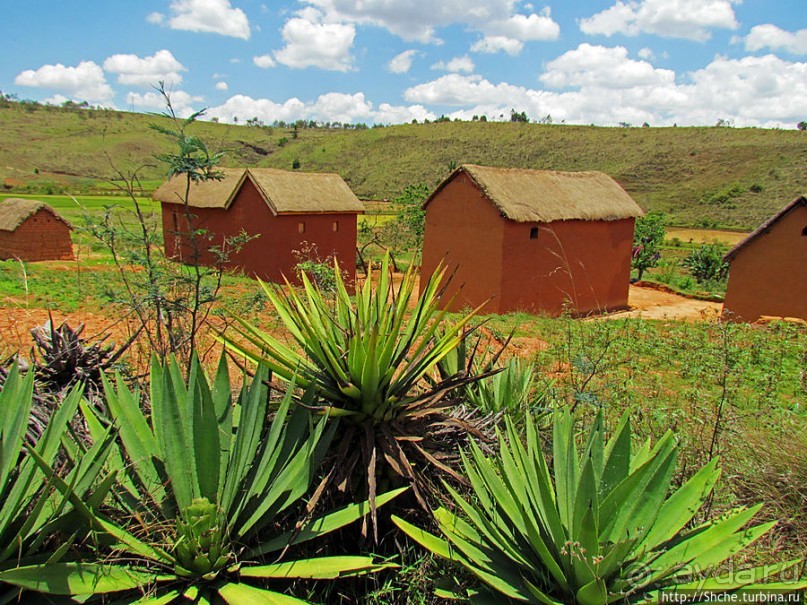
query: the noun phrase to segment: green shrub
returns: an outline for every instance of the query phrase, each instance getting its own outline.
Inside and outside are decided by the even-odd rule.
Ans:
[[[400,231],[398,235],[403,240],[405,249],[419,249],[422,245],[425,229],[425,217],[426,213],[422,206],[429,195],[430,189],[424,182],[416,185],[409,185],[393,200],[392,205],[396,214],[396,226]]]
[[[722,189],[705,194],[701,199],[700,202],[704,204],[723,206],[725,206],[733,199],[742,195],[747,190],[737,182]]]
[[[637,219],[635,225],[631,267],[639,272],[637,279],[641,280],[645,271],[657,265],[661,257],[660,249],[665,237],[666,231],[665,225],[666,219],[662,213],[651,212],[646,215]]]
[[[704,244],[690,253],[682,262],[699,284],[713,281],[719,281],[723,280],[727,277],[729,266],[723,259],[727,249],[723,243]]]

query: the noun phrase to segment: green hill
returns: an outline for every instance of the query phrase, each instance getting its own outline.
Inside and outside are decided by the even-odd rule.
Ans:
[[[446,122],[363,129],[302,128],[298,130],[200,122],[194,131],[213,147],[227,152],[225,165],[267,166],[289,169],[298,161],[302,171],[333,171],[342,175],[361,199],[391,199],[407,185],[422,182],[432,187],[460,163],[561,170],[601,170],[613,176],[645,209],[666,211],[677,224],[752,228],[798,195],[807,192],[807,131],[721,128],[612,128],[514,123]],[[106,110],[67,109],[4,101],[0,107],[0,176],[8,192],[109,192],[116,168],[126,172],[139,168],[144,190],[150,191],[163,179],[164,170],[153,156],[170,148],[164,137],[147,127],[162,117]]]

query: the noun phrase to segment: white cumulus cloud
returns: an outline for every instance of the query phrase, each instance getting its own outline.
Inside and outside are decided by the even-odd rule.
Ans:
[[[322,11],[329,22],[353,23],[373,25],[384,28],[405,40],[426,43],[440,43],[439,29],[456,23],[487,36],[501,36],[520,41],[557,39],[560,27],[552,19],[547,8],[539,13],[522,14],[515,12],[516,4],[513,0],[446,0],[436,3],[431,0],[408,0],[404,2],[393,2],[385,0],[301,0],[307,4]],[[533,10],[528,6],[524,6],[528,10]]]
[[[714,123],[719,118],[731,117],[737,125],[771,126],[782,123],[792,126],[804,117],[804,100],[807,96],[807,63],[786,61],[774,55],[766,55],[761,57],[746,57],[734,59],[718,56],[707,66],[690,74],[693,84],[680,87],[688,95],[687,118],[703,123]]]
[[[783,50],[795,54],[807,54],[807,29],[802,29],[795,32],[789,32],[771,24],[758,25],[753,27],[745,39],[745,46],[746,50],[753,51],[761,50],[767,48],[771,50]]]
[[[314,101],[304,102],[297,98],[291,98],[281,103],[265,98],[256,99],[245,95],[235,95],[221,105],[209,109],[208,116],[227,122],[242,122],[255,117],[266,123],[277,121],[291,122],[302,119],[324,122],[356,123],[360,122],[389,123],[400,123],[435,119],[435,114],[421,105],[405,106],[396,106],[383,102],[376,108],[361,92],[350,94],[332,92],[321,95]]]
[[[618,0],[610,8],[580,21],[580,30],[589,35],[599,34],[610,36],[616,34],[635,36],[641,33],[655,34],[664,37],[704,41],[710,38],[712,29],[736,29],[738,25],[732,5],[742,0]]]
[[[406,90],[403,97],[409,102],[430,105],[442,105],[455,106],[489,104],[495,105],[509,99],[515,102],[523,102],[528,96],[528,90],[523,87],[503,83],[496,85],[478,75],[448,74],[430,82],[419,84]]]
[[[215,89],[221,91],[226,91],[230,88],[229,87],[227,83],[223,81],[220,81],[215,84]]]
[[[524,46],[523,42],[504,36],[486,36],[472,45],[471,50],[473,52],[492,54],[503,51],[512,56],[516,56],[520,53]]]
[[[522,41],[539,40],[556,40],[560,34],[560,27],[551,17],[549,11],[545,10],[543,14],[532,14],[528,15],[516,14],[502,20],[496,20],[484,26],[484,31],[491,35],[499,35]]]
[[[163,82],[167,85],[181,84],[183,78],[180,72],[187,70],[174,56],[170,51],[163,49],[151,56],[142,58],[132,54],[118,54],[108,57],[104,62],[103,67],[105,71],[118,74],[117,80],[120,84],[148,87],[152,86],[159,82]]]
[[[402,52],[397,55],[390,60],[387,65],[387,69],[392,73],[400,74],[407,73],[411,68],[414,57],[417,55],[417,51],[413,49],[409,49]]]
[[[473,72],[475,68],[475,65],[471,58],[466,55],[459,57],[455,57],[447,62],[441,61],[434,64],[431,68],[434,70],[441,70],[456,73],[462,72],[469,73]]]
[[[253,63],[258,67],[265,69],[275,67],[276,63],[268,53],[263,55],[253,57]]]
[[[352,66],[352,57],[350,53],[355,37],[355,26],[351,24],[320,22],[315,11],[288,20],[284,25],[281,33],[286,45],[275,53],[275,59],[280,63],[293,68],[317,67],[322,69],[336,71],[349,71]]]
[[[102,69],[94,61],[82,61],[76,67],[59,64],[46,64],[35,70],[26,70],[17,75],[14,81],[15,85],[54,90],[76,101],[86,101],[96,103],[109,103],[114,95],[114,91],[107,82]]]
[[[129,92],[126,96],[126,101],[127,105],[140,109],[153,110],[165,110],[165,100],[161,94],[154,92],[141,93]],[[204,97],[192,95],[182,90],[176,90],[169,93],[172,107],[178,116],[182,117],[186,117],[192,114],[194,110],[194,105],[204,101]]]
[[[395,124],[408,123],[414,120],[421,122],[428,120],[433,120],[437,118],[436,114],[421,105],[400,106],[396,106],[386,103],[381,103],[373,115],[375,122],[383,124]]]
[[[803,118],[803,100],[807,95],[807,63],[785,61],[773,55],[732,59],[718,56],[704,68],[687,74],[676,74],[670,70],[655,68],[650,62],[632,59],[623,47],[609,48],[582,44],[576,49],[568,52],[548,63],[539,81],[547,88],[516,86],[505,82],[495,83],[478,75],[450,74],[409,88],[404,94],[405,101],[426,106],[446,106],[458,108],[448,117],[468,119],[473,115],[485,114],[490,119],[509,119],[510,110],[525,111],[533,121],[551,115],[554,122],[613,125],[624,122],[638,125],[647,122],[654,126],[678,124],[713,125],[721,118],[730,119],[738,126],[792,127]]]
[[[239,8],[233,8],[229,0],[173,0],[170,5],[171,16],[167,17],[160,13],[150,13],[147,17],[147,21],[156,24],[166,24],[172,29],[196,32],[207,32],[244,39],[250,39],[250,28],[248,19],[244,11]]]
[[[594,86],[616,89],[621,89],[648,86],[665,86],[675,83],[675,74],[672,70],[656,69],[648,61],[637,61],[628,58],[628,52],[626,48],[619,46],[611,48],[584,43],[574,49],[547,63],[545,73],[540,76],[540,80],[545,84],[554,88]]]

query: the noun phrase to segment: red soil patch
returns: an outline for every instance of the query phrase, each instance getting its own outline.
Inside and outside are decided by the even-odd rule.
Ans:
[[[722,311],[722,303],[692,299],[673,292],[663,285],[640,282],[630,286],[629,297],[630,310],[607,315],[605,319],[615,319],[627,317],[640,317],[646,319],[662,319],[688,321],[716,321]]]

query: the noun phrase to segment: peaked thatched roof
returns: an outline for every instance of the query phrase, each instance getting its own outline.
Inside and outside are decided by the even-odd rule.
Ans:
[[[642,215],[643,211],[619,184],[606,174],[599,172],[566,172],[539,170],[497,168],[472,165],[462,165],[447,178],[424,203],[424,209],[443,188],[460,173],[465,173],[473,180],[505,217],[517,222],[550,222],[564,220],[618,220]]]
[[[223,174],[223,178],[219,180],[212,179],[207,181],[192,183],[189,193],[189,206],[197,208],[228,208],[246,174],[246,169],[242,168],[238,169],[222,168],[216,171]],[[157,189],[153,195],[153,199],[165,203],[184,204],[187,181],[185,175],[175,175]]]
[[[762,235],[767,233],[774,225],[788,214],[797,208],[803,206],[807,206],[807,196],[803,195],[797,198],[777,213],[771,217],[731,249],[724,257],[725,262],[731,262],[738,254],[744,248]]]
[[[360,213],[364,211],[362,204],[338,174],[304,173],[265,168],[236,169],[222,169],[225,178],[219,182],[214,180],[192,184],[189,197],[189,206],[197,208],[228,208],[232,202],[245,179],[251,180],[275,214],[346,213]],[[160,202],[183,204],[186,182],[183,176],[175,176],[158,188],[153,197]]]
[[[342,178],[338,174],[328,173],[303,173],[264,168],[255,168],[248,171],[253,181],[277,213],[360,213],[364,211],[364,207]]]
[[[70,223],[60,216],[53,208],[41,201],[16,198],[8,198],[0,202],[0,230],[12,232],[16,230],[23,222],[41,210],[51,213],[56,218],[72,229]]]

